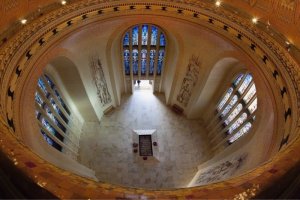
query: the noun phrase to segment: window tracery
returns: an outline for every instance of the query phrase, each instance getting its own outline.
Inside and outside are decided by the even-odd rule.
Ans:
[[[70,130],[69,123],[71,113],[69,107],[68,107],[55,84],[48,75],[44,74],[38,80],[38,85],[37,89],[35,93],[36,111],[36,117],[38,120],[40,131],[43,137],[48,144],[53,147],[59,151],[63,151],[67,148],[70,152],[71,151],[75,152],[74,146],[69,146],[65,144],[65,140],[70,140],[66,142],[68,143],[72,142],[69,135]]]
[[[162,74],[164,63],[165,53],[166,39],[164,34],[161,29],[154,25],[148,24],[139,24],[141,25],[136,25],[131,28],[127,30],[123,37],[123,64],[126,77],[130,75],[139,76],[151,76],[155,75],[159,76]]]
[[[232,82],[231,86],[229,88],[223,96],[217,106],[217,114],[223,124],[223,128],[226,130],[226,134],[229,135],[227,142],[231,144],[250,131],[252,124],[255,119],[255,112],[257,108],[257,103],[256,88],[253,79],[252,75],[249,73],[240,73]]]

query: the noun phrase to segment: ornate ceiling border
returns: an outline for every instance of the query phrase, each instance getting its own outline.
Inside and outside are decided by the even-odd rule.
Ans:
[[[153,14],[173,17],[200,24],[223,35],[239,46],[248,47],[253,57],[260,61],[274,79],[282,98],[282,102],[285,112],[281,114],[284,121],[283,141],[279,148],[287,146],[290,132],[298,132],[292,119],[297,120],[299,126],[298,115],[300,108],[300,76],[297,64],[289,54],[287,50],[261,30],[254,26],[250,22],[222,9],[217,8],[211,4],[201,2],[196,0],[176,1],[167,0],[163,1],[139,1],[135,2],[123,1],[107,1],[92,0],[88,1],[80,1],[54,11],[37,19],[30,23],[4,44],[0,51],[1,111],[6,124],[1,124],[1,149],[19,169],[33,180],[40,179],[44,179],[46,184],[41,184],[44,188],[60,198],[115,197],[130,197],[134,198],[143,196],[159,198],[176,198],[180,197],[191,198],[231,198],[240,193],[259,185],[261,189],[267,187],[277,176],[270,177],[268,173],[273,166],[281,166],[283,171],[299,160],[287,160],[286,155],[294,153],[293,148],[300,148],[300,144],[298,140],[290,144],[290,148],[285,148],[273,158],[272,163],[268,163],[246,174],[230,180],[206,186],[184,189],[153,191],[148,190],[124,188],[104,183],[98,183],[61,170],[41,159],[18,141],[11,133],[15,131],[17,115],[15,101],[18,96],[15,92],[22,84],[21,78],[33,68],[33,60],[61,37],[76,28],[101,19],[125,15],[144,14]],[[34,172],[25,165],[27,158],[38,164]],[[73,186],[79,189],[70,191],[62,182],[57,181],[62,174],[69,187]],[[43,173],[46,168],[52,177],[43,178]],[[283,159],[290,164],[284,165],[280,164]],[[38,185],[40,180],[35,181]]]

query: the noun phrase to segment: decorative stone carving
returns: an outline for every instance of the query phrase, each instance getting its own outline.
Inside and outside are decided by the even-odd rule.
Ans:
[[[4,2],[2,4],[2,11],[6,12],[10,11],[10,10],[15,8],[19,5],[19,1],[17,0],[3,0]]]
[[[102,105],[103,106],[104,106],[112,102],[111,96],[109,92],[104,74],[101,63],[100,59],[95,57],[92,57],[90,61],[90,65],[93,79],[95,86],[96,84],[97,91],[97,95]]]
[[[288,23],[297,23],[293,20],[295,20],[296,10],[296,5],[295,1],[291,0],[282,0],[278,2],[276,7],[275,8],[275,12],[273,13],[276,13],[280,19]]]
[[[196,184],[196,185],[200,185],[207,184],[209,183],[218,181],[223,179],[229,176],[232,176],[237,170],[241,168],[247,158],[247,154],[242,154],[244,155],[239,156],[232,160],[223,162],[220,164],[207,170],[203,171],[197,179]]]
[[[200,71],[200,61],[198,56],[192,55],[192,56],[189,61],[188,68],[179,93],[177,97],[177,101],[181,103],[185,106],[187,106],[188,103],[192,94],[193,89],[195,86],[198,80],[198,78]]]

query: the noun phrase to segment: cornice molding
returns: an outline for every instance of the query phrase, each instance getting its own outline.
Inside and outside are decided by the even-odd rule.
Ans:
[[[72,191],[68,191],[62,184],[55,180],[62,174],[69,186],[81,185],[81,183],[91,186],[87,190],[86,186],[79,187],[77,193],[82,192],[81,197],[90,198],[95,198],[105,194],[111,194],[115,197],[141,197],[140,195],[159,198],[187,197],[200,198],[232,198],[237,194],[258,184],[262,190],[267,187],[279,174],[271,178],[268,174],[272,164],[268,163],[244,175],[222,183],[188,189],[183,189],[160,191],[153,191],[124,188],[103,183],[94,182],[63,171],[44,161],[19,142],[12,135],[18,125],[18,106],[14,101],[21,96],[16,91],[21,90],[26,76],[34,67],[34,62],[30,61],[40,59],[36,56],[42,54],[49,47],[56,44],[60,38],[83,26],[106,18],[119,17],[125,15],[139,15],[146,14],[173,17],[201,25],[227,38],[243,49],[248,48],[254,58],[261,63],[265,71],[269,73],[269,77],[274,77],[273,82],[280,93],[284,87],[288,91],[282,94],[282,105],[285,111],[280,119],[284,121],[283,138],[287,137],[291,132],[298,133],[296,126],[300,126],[298,118],[300,110],[300,73],[298,65],[283,46],[263,31],[254,26],[247,20],[225,10],[216,8],[214,5],[195,0],[177,1],[168,0],[162,1],[106,1],[92,0],[88,1],[79,1],[56,10],[33,21],[27,25],[3,45],[0,51],[1,110],[2,116],[9,126],[9,130],[1,126],[1,137],[8,141],[7,145],[1,145],[1,152],[9,153],[7,148],[16,148],[16,152],[25,149],[22,153],[27,158],[39,163],[40,171],[36,172],[42,178],[43,168],[47,169],[51,175],[51,183],[42,186],[60,198],[74,198]],[[287,148],[283,148],[271,162],[275,162],[280,166],[281,159],[288,159],[282,156],[293,152],[291,148],[300,148],[299,139]],[[20,163],[23,158],[19,153],[13,159],[20,160],[17,167],[34,180],[34,172],[27,169],[25,165]],[[282,170],[289,169],[297,160],[290,159],[288,164],[282,166]],[[97,187],[100,191],[93,191]],[[286,143],[282,146],[288,147]]]

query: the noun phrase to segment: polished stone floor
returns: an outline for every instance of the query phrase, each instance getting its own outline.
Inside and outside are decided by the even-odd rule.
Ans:
[[[122,97],[122,102],[121,106],[116,108],[102,119],[101,123],[85,123],[81,137],[78,161],[94,170],[99,181],[132,187],[153,188],[177,188],[186,187],[196,173],[198,165],[207,159],[207,142],[204,136],[205,131],[197,120],[188,120],[183,116],[178,115],[171,110],[164,102],[164,96],[161,94],[154,94],[149,90],[137,90],[131,95],[126,95]],[[157,151],[157,157],[154,159],[143,160],[138,154],[133,152],[133,130],[138,129],[156,129]]]

